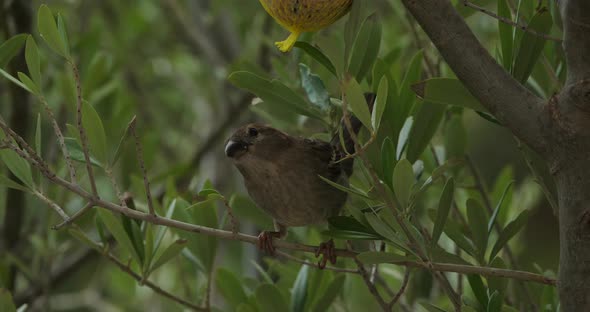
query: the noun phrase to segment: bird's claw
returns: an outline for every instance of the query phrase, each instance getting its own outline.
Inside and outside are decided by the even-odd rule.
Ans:
[[[258,236],[258,240],[257,245],[259,249],[264,251],[271,255],[274,255],[276,249],[273,244],[273,238],[277,237],[281,237],[279,232],[271,231],[262,231]]]
[[[331,239],[326,242],[321,243],[315,253],[316,257],[322,255],[322,257],[318,262],[318,266],[321,270],[325,268],[328,261],[332,264],[336,264],[336,258],[335,247],[333,239]]]

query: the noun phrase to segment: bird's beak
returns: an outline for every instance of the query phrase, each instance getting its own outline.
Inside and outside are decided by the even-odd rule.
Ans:
[[[226,145],[225,149],[225,153],[227,157],[233,158],[238,152],[247,150],[248,148],[247,144],[243,143],[244,142],[230,140]]]

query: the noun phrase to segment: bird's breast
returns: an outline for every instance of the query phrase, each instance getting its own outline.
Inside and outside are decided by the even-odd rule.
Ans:
[[[337,215],[346,200],[346,193],[337,190],[320,179],[321,172],[309,166],[280,166],[273,162],[258,160],[252,157],[244,157],[236,164],[244,178],[245,185],[254,202],[262,209],[280,223],[286,226],[300,226],[325,222],[328,217]]]

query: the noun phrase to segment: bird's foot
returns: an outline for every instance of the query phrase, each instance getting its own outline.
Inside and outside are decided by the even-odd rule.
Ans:
[[[282,235],[282,233],[278,231],[262,231],[258,236],[258,241],[257,245],[259,249],[264,251],[268,253],[269,254],[274,255],[276,249],[273,244],[273,238],[280,238]]]
[[[333,239],[331,239],[326,242],[321,243],[315,253],[316,257],[322,255],[322,257],[318,262],[318,266],[321,270],[325,268],[328,261],[333,264],[336,264],[336,258],[335,247]]]

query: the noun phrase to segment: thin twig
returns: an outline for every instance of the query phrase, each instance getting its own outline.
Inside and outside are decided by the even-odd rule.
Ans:
[[[73,72],[76,87],[77,95],[77,126],[79,133],[86,166],[91,187],[93,195],[97,198],[99,198],[99,194],[97,188],[90,156],[88,140],[85,129],[82,122],[83,113],[82,111],[83,103],[81,85],[80,77],[79,72],[77,66],[73,60],[68,60]]]
[[[400,288],[394,297],[390,302],[389,305],[390,309],[392,309],[394,305],[398,302],[402,295],[405,291],[407,287],[409,280],[410,274],[410,270],[406,268],[406,269],[402,283],[402,286],[401,284]]]
[[[62,152],[64,156],[66,165],[68,169],[70,175],[70,179],[72,183],[77,183],[76,172],[72,162],[71,157],[67,148],[65,144],[65,140],[57,121],[49,105],[44,97],[40,95],[39,100],[42,104],[52,124],[53,129],[56,136],[58,140],[58,143]]]
[[[518,23],[511,20],[511,19],[500,16],[495,13],[473,3],[467,0],[463,0],[463,4],[467,7],[469,7],[479,11],[489,16],[498,20],[503,23],[507,24],[520,29],[523,31],[530,33],[543,38],[547,40],[558,42],[564,41],[560,38],[553,37],[547,34],[541,33],[529,28],[527,25],[522,25]]]
[[[115,212],[120,213],[130,218],[145,221],[157,225],[161,225],[193,233],[198,233],[224,239],[236,240],[253,244],[258,244],[258,237],[241,233],[235,234],[229,231],[221,230],[161,217],[156,218],[152,215],[136,210],[131,209],[102,199],[96,199],[92,194],[78,186],[56,175],[50,171],[44,171],[40,169],[44,168],[29,155],[12,144],[10,148],[16,152],[22,158],[41,171],[42,175],[55,184],[59,185],[83,198],[87,200],[94,200],[94,205]],[[398,265],[423,268],[441,272],[452,272],[466,274],[478,274],[486,276],[501,277],[534,282],[549,285],[556,285],[556,280],[540,275],[528,272],[484,267],[476,266],[426,262],[422,261],[403,261],[392,263]],[[278,248],[305,252],[310,253],[315,253],[318,247],[302,244],[289,242],[282,240],[276,240],[274,244]],[[358,255],[356,252],[343,249],[336,249],[335,254],[340,257],[352,258]]]
[[[142,173],[146,194],[149,213],[153,216],[157,216],[154,209],[149,180],[147,176],[147,171],[145,166],[141,144],[138,136],[136,132],[136,118],[134,117],[130,122],[128,127],[132,134],[135,140],[137,159]]]
[[[428,258],[415,237],[406,225],[401,215],[399,214],[394,201],[386,190],[384,185],[377,175],[370,162],[364,153],[360,152],[359,157],[368,170],[373,182],[375,188],[388,207],[389,207],[400,228],[411,244],[419,257],[425,262],[429,262]],[[433,276],[439,280],[442,286],[447,293],[457,311],[460,311],[461,301],[459,297],[450,285],[445,275],[438,272],[433,272]],[[343,97],[342,106],[344,123],[355,145],[355,149],[359,149],[360,145],[357,137],[352,128],[350,118],[347,107],[347,101],[346,97]]]
[[[53,210],[57,212],[60,216],[61,217],[66,220],[70,218],[69,217],[62,208],[50,199],[45,196],[45,195],[38,191],[35,190],[31,193],[51,207]]]
[[[481,195],[483,199],[484,205],[489,214],[489,215],[493,215],[494,209],[492,206],[492,202],[486,189],[483,180],[473,162],[469,156],[465,156],[465,159],[475,180],[478,191]],[[508,244],[504,247],[504,251],[508,258],[512,268],[518,269],[518,265],[511,248]],[[533,305],[535,310],[538,310],[533,302],[529,290],[526,285],[522,283],[518,283],[527,300]],[[493,226],[497,233],[501,233],[502,229],[499,223],[495,222]]]
[[[391,309],[389,305],[385,301],[379,293],[374,283],[372,283],[369,274],[364,267],[363,263],[356,257],[353,257],[353,260],[356,264],[358,268],[358,271],[366,285],[369,291],[373,296],[384,311],[390,311]],[[348,249],[353,249],[349,240],[347,242]]]
[[[53,230],[58,230],[66,226],[68,226],[72,224],[82,216],[93,207],[93,202],[91,201],[84,206],[70,217],[69,218],[65,218],[62,222],[52,227]]]
[[[320,266],[316,263],[310,262],[306,260],[300,259],[289,254],[278,250],[274,252],[276,253],[275,254],[289,260],[305,265],[316,268],[320,268]],[[358,274],[359,272],[360,271],[356,270],[341,268],[330,266],[325,266],[323,269],[337,272],[344,273]]]
[[[224,197],[223,196],[222,201],[227,210],[227,213],[230,219],[231,225],[232,233],[237,234],[239,231],[239,223],[236,218],[233,212],[233,210],[229,203],[229,201]]]

